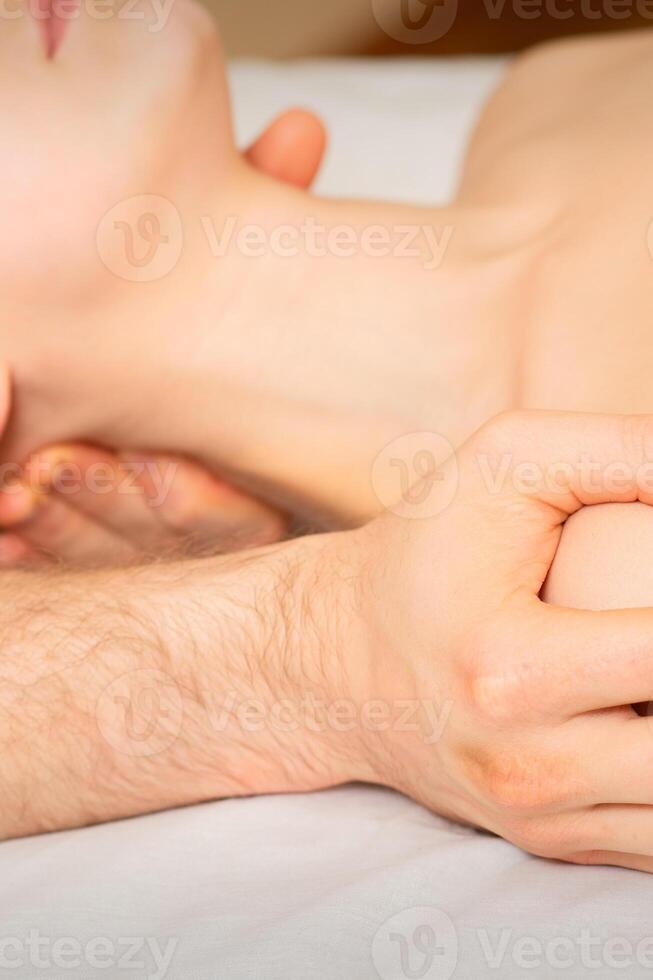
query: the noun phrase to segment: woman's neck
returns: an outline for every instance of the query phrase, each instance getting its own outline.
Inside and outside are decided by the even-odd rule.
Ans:
[[[321,199],[291,189],[240,168],[229,187],[222,187],[209,208],[196,203],[178,207],[184,234],[176,266],[160,280],[133,282],[99,266],[102,280],[95,306],[49,305],[47,319],[33,306],[26,311],[26,329],[5,331],[5,352],[17,380],[18,412],[6,446],[12,459],[48,440],[92,438],[117,447],[174,450],[191,453],[284,504],[356,521],[378,507],[368,478],[373,460],[383,447],[406,431],[443,430],[442,406],[434,394],[445,332],[461,332],[481,317],[499,316],[514,279],[515,265],[510,247],[497,249],[498,218],[454,207],[435,209]]]
[[[203,406],[193,426],[193,452],[229,471],[252,488],[302,507],[309,500],[319,508],[356,521],[378,507],[368,476],[374,459],[385,445],[408,431],[443,430],[442,404],[436,397],[444,336],[499,315],[517,264],[510,249],[498,245],[499,216],[466,211],[458,207],[432,208],[321,199],[248,174],[235,197],[244,203],[240,208],[204,216],[197,246],[205,249],[203,289],[197,296],[195,338],[200,337],[175,364],[185,363],[186,387]]]

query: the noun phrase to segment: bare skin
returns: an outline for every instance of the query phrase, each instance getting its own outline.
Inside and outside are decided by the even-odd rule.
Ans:
[[[8,530],[0,538],[0,565],[30,564],[54,558],[75,564],[126,563],[156,556],[252,547],[281,539],[287,528],[286,516],[232,486],[186,458],[142,452],[122,457],[87,444],[60,444],[35,453],[19,473],[6,475],[0,495],[0,522]],[[311,185],[323,160],[326,139],[322,122],[310,112],[296,109],[280,114],[245,152],[245,159],[261,172],[303,189]],[[79,484],[93,485],[87,475],[103,472],[105,483],[102,493],[80,492]],[[6,417],[11,413],[10,377],[4,377],[0,396]],[[166,481],[166,490],[159,500],[150,475]],[[66,473],[75,475],[76,483],[63,486]]]
[[[589,494],[583,483],[580,444],[606,469],[618,460],[638,467],[641,447],[653,434],[653,417],[511,413],[483,427],[445,466],[433,497],[373,521],[361,530],[311,537],[234,557],[118,570],[56,574],[6,572],[2,579],[0,671],[0,782],[3,792],[0,836],[8,837],[70,827],[223,796],[309,791],[359,779],[389,785],[448,816],[490,829],[536,854],[582,863],[602,862],[653,871],[650,724],[624,705],[644,699],[650,689],[653,610],[584,612],[547,605],[537,598],[559,542],[562,523],[585,505],[624,501],[653,502],[632,480],[616,491],[600,484]],[[568,473],[552,492],[545,488],[517,489],[510,479],[490,495],[477,464],[482,457],[496,464],[508,450],[515,466],[536,461],[544,470],[564,460]]]
[[[54,260],[48,227],[33,229],[12,218],[34,194],[6,172],[3,183],[14,190],[6,226],[13,230],[0,255],[12,316],[3,320],[2,343],[15,375],[17,406],[4,452],[13,460],[47,441],[77,437],[122,447],[189,453],[282,504],[356,523],[380,509],[369,479],[372,462],[385,445],[408,431],[440,432],[455,448],[489,417],[510,407],[637,411],[647,409],[646,310],[651,284],[645,208],[647,126],[623,132],[644,102],[651,41],[647,35],[564,43],[540,50],[518,62],[487,109],[471,146],[459,194],[449,208],[425,209],[321,200],[268,180],[245,165],[231,142],[225,79],[213,30],[193,8],[178,4],[165,34],[142,38],[139,24],[76,22],[56,61],[43,68],[35,53],[23,71],[27,97],[7,125],[40,106],[45,71],[60,145],[68,139],[94,179],[63,192],[66,265]],[[91,243],[104,212],[139,187],[140,154],[167,162],[149,177],[148,191],[172,199],[188,228],[182,257],[172,273],[157,283],[127,283],[104,267]],[[316,258],[303,238],[292,261],[270,249],[255,259],[232,243],[221,258],[211,253],[203,217],[220,237],[230,217],[271,230],[282,224],[300,228],[309,217],[329,230],[344,223],[358,235],[370,226],[428,228],[446,245],[434,270],[432,244],[419,237],[413,258],[380,257],[359,246],[348,259],[332,253]],[[124,120],[108,105],[76,105],[69,132],[61,129],[70,89],[81,74],[104,91],[108,76],[119,72],[127,95],[129,71],[150,79]],[[147,145],[143,148],[130,130],[149,108],[148,92],[160,82],[161,63],[178,65],[171,98],[148,115]],[[122,154],[106,166],[93,125],[80,142],[78,116],[86,111],[117,128]],[[47,224],[46,200],[57,186],[56,159],[35,175]],[[31,42],[18,21],[8,54],[24,59]],[[24,257],[41,254],[37,295]],[[67,386],[62,390],[57,369],[64,339]],[[180,155],[173,114],[186,119],[178,134],[191,149]],[[48,145],[54,133],[33,133],[32,141]],[[90,47],[113,54],[87,62]],[[89,337],[104,337],[101,356]],[[143,417],[142,404],[158,405]]]
[[[5,646],[6,783],[15,794],[5,835],[63,826],[229,793],[303,790],[360,777],[394,785],[441,813],[488,827],[541,855],[646,868],[651,866],[650,730],[628,705],[650,697],[651,611],[591,614],[544,605],[538,598],[559,543],[562,523],[582,506],[652,501],[635,483],[588,493],[579,480],[580,452],[638,467],[651,440],[651,419],[513,414],[478,430],[493,413],[514,405],[598,408],[611,396],[618,411],[642,410],[633,378],[626,398],[592,373],[597,324],[621,353],[608,279],[586,336],[580,316],[567,387],[560,370],[560,289],[595,284],[602,261],[612,270],[610,249],[585,260],[598,215],[610,213],[608,180],[586,172],[600,150],[612,146],[645,81],[649,40],[619,40],[622,77],[594,104],[599,81],[590,48],[542,51],[513,71],[478,131],[457,201],[439,211],[321,201],[268,181],[244,165],[229,140],[225,87],[214,36],[197,11],[178,5],[176,29],[144,48],[136,34],[86,23],[49,77],[50,110],[59,123],[82,72],[90,79],[76,107],[89,124],[62,129],[88,167],[63,202],[66,262],[49,252],[47,227],[36,233],[16,220],[28,186],[15,172],[14,241],[0,255],[13,315],[1,338],[15,373],[18,404],[4,451],[12,460],[47,439],[76,436],[112,444],[192,452],[246,484],[351,522],[366,520],[379,508],[368,479],[373,458],[387,442],[409,431],[435,430],[458,449],[460,489],[439,513],[388,514],[360,530],[279,546],[234,564],[196,565],[190,590],[181,586],[189,566],[147,571],[131,582],[108,573],[57,582],[52,607],[40,605],[46,583],[21,576],[7,580]],[[279,756],[278,745],[228,734],[213,746],[206,736],[203,689],[293,700],[308,679],[336,700],[349,698],[358,712],[370,700],[451,703],[456,711],[435,749],[424,733],[374,735],[358,724],[351,757],[303,736]],[[272,251],[257,260],[229,248],[216,266],[196,220],[208,214],[221,227],[231,214],[269,230],[313,217],[325,225],[453,227],[455,233],[437,269],[426,240],[405,263],[360,249],[349,259],[300,251],[291,262]],[[189,737],[158,757],[162,767],[110,750],[103,780],[83,767],[107,748],[98,738],[94,708],[105,689],[142,661],[155,635],[153,668],[169,672],[191,693]],[[143,188],[134,178],[145,161],[151,173],[151,192],[172,198],[191,229],[176,271],[149,290],[112,276],[89,248],[89,237],[115,200]],[[572,470],[557,492],[515,493],[509,484],[490,495],[478,476],[478,459],[507,454],[523,462],[566,463]],[[38,143],[54,135],[36,127],[45,70],[26,62],[19,26],[10,52],[27,86],[22,128]],[[101,104],[102,121],[128,151],[107,169],[94,120],[102,90],[132,95],[146,65],[126,119]],[[643,304],[641,219],[633,202],[616,213],[630,252],[630,286]],[[558,109],[570,123],[537,131],[524,91],[543,103],[552,78],[561,79]],[[67,738],[48,781],[37,761],[47,755],[33,733],[51,731],[54,709]],[[105,658],[80,595],[105,606],[105,649],[119,636],[128,658]],[[75,636],[77,656],[57,670],[60,698],[53,698],[47,664],[70,647],[43,637]],[[49,188],[62,189],[56,156],[36,181],[47,226]],[[180,71],[162,120],[155,110],[172,58]],[[86,791],[69,802],[60,782],[73,770]],[[36,245],[41,276],[36,293],[25,254]],[[628,183],[641,191],[645,172],[636,161]],[[456,460],[450,456],[437,495],[446,492]],[[33,654],[38,685],[26,669],[25,650]],[[157,594],[169,613],[154,624]],[[26,596],[16,632],[13,607]],[[190,152],[175,153],[177,134]],[[138,141],[146,117],[148,145]],[[557,266],[561,254],[578,268]]]
[[[407,431],[435,430],[456,446],[494,412],[513,407],[632,412],[650,410],[651,346],[647,313],[653,299],[652,261],[647,248],[648,126],[635,124],[639,113],[645,115],[651,39],[639,34],[616,38],[570,41],[545,47],[518,60],[484,112],[471,145],[456,202],[442,213],[413,212],[412,219],[451,223],[455,232],[439,269],[426,271],[410,259],[388,261],[357,255],[349,259],[305,260],[297,275],[312,285],[298,301],[313,306],[296,326],[288,317],[288,260],[230,258],[237,279],[251,273],[265,291],[268,313],[264,322],[236,296],[224,319],[242,324],[236,332],[212,327],[208,351],[217,378],[228,376],[228,400],[222,401],[214,383],[204,399],[199,378],[198,402],[217,406],[193,422],[174,448],[191,449],[258,489],[275,490],[276,499],[296,498],[352,521],[368,515],[380,507],[370,483],[371,461],[387,442]],[[235,188],[245,181],[252,192],[248,210],[263,224],[273,206],[289,221],[324,212],[324,225],[334,224],[346,209],[350,219],[388,223],[392,211],[380,205],[345,205],[315,200],[266,184],[236,167]],[[65,413],[50,413],[46,425],[40,410],[33,428],[28,416],[50,400],[46,384],[31,381],[40,399],[23,407],[28,420],[18,422],[9,455],[35,443],[33,433],[63,425],[62,432],[121,441],[120,425],[86,426],[90,409],[82,404],[72,429]],[[289,353],[258,364],[255,378],[244,370],[252,354],[238,348],[238,338]],[[588,560],[587,546],[566,548],[558,559],[570,568],[560,579],[570,587]],[[162,449],[171,448],[146,419],[138,421],[143,437]],[[318,311],[330,308],[337,294],[347,295],[347,305],[321,325]],[[39,350],[15,352],[29,378]],[[373,344],[374,358],[352,359],[351,336],[364,348]],[[601,511],[598,507],[582,518],[600,527]],[[330,454],[314,453],[315,441],[334,447]],[[217,50],[209,43],[208,61],[217,64]],[[285,305],[283,323],[274,314],[278,304]],[[296,375],[289,360],[300,353]],[[311,342],[296,346],[308,329]],[[319,297],[322,288],[331,293],[328,303]],[[223,109],[215,124],[226,126]],[[365,336],[368,323],[376,340]],[[215,84],[222,85],[218,63]],[[573,521],[565,533],[576,535]],[[611,510],[610,527],[619,518]],[[221,266],[212,258],[210,272]]]

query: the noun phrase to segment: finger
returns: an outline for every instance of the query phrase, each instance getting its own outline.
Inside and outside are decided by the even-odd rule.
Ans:
[[[14,477],[7,481],[0,490],[0,526],[10,528],[21,524],[31,518],[35,512],[42,494]]]
[[[48,490],[69,508],[73,508],[87,519],[83,526],[98,525],[112,532],[111,537],[122,537],[133,546],[145,550],[164,547],[172,536],[169,528],[161,524],[154,509],[150,506],[142,486],[128,463],[105,450],[81,444],[50,447],[34,455],[27,464],[27,475],[31,485]],[[162,464],[156,474],[157,486],[173,478],[174,470],[168,473]],[[95,531],[94,538],[99,541],[99,535]]]
[[[124,540],[73,507],[54,496],[43,495],[37,498],[31,513],[15,524],[14,532],[28,549],[24,557],[37,551],[60,560],[77,564],[107,562],[123,563],[133,561],[136,556],[134,549]]]
[[[37,561],[40,557],[29,544],[17,534],[5,533],[0,535],[0,566],[6,568],[29,563]]]
[[[488,675],[481,684],[487,696],[500,697],[534,717],[560,719],[599,709],[653,700],[653,609],[589,611],[558,608],[532,598],[518,613],[512,607],[510,614],[511,648],[507,655],[504,648],[497,659],[496,673],[486,667]]]
[[[565,859],[568,862],[582,865],[615,866],[649,873],[653,872],[653,857],[625,852],[603,851],[598,850],[575,853]]]
[[[283,182],[307,189],[313,182],[321,165],[324,156],[326,144],[326,132],[321,120],[313,113],[300,109],[293,109],[285,112],[272,122],[245,154],[247,160],[259,170]]]
[[[628,416],[548,412],[512,412],[491,421],[474,436],[459,455],[465,476],[484,500],[503,504],[525,499],[547,505],[557,512],[555,520],[558,525],[583,505],[613,502],[623,503],[638,500],[648,504],[653,503],[653,416]]]
[[[608,801],[612,804],[641,805],[653,808],[653,717],[640,717],[630,708],[625,708],[611,716],[592,716],[582,720],[588,724],[578,726],[578,731],[571,736],[570,744],[581,745],[583,754],[579,757],[578,769],[586,775],[592,792],[578,799],[579,804],[594,805]]]
[[[198,464],[172,456],[139,457],[129,453],[126,460],[134,467],[145,493],[159,520],[176,534],[192,538],[200,548],[219,547],[223,550],[236,550],[240,548],[260,546],[282,540],[287,530],[287,522],[284,516],[261,502],[219,479]],[[155,477],[166,472],[174,475],[165,488],[162,481],[155,482]]]
[[[0,563],[10,565],[26,561],[35,561],[45,556],[75,563],[118,562],[133,560],[135,551],[128,543],[82,512],[54,495],[17,481],[6,486],[0,494],[0,525],[16,530],[12,535],[3,535],[4,546],[0,555]]]
[[[631,806],[603,804],[584,812],[582,816],[572,816],[571,843],[573,853],[610,852],[614,854],[629,854],[635,857],[645,856],[653,859],[653,806]]]
[[[201,548],[229,550],[266,544],[280,539],[286,530],[283,518],[266,506],[223,483],[199,465],[175,456],[149,456],[128,454],[118,457],[98,448],[82,445],[52,447],[34,456],[28,464],[28,473],[34,485],[49,488],[60,494],[63,501],[126,540],[133,546],[149,553],[176,550],[182,537],[192,536]],[[21,506],[16,499],[14,508]]]

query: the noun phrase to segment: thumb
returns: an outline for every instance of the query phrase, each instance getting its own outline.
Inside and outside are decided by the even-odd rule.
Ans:
[[[557,523],[561,523],[582,506],[602,503],[639,501],[649,504],[653,503],[653,416],[613,415],[552,412],[546,411],[518,411],[498,416],[476,433],[459,454],[462,480],[487,502],[493,498],[499,503],[531,502],[547,505],[558,513]]]
[[[304,189],[310,187],[314,180],[323,160],[326,144],[326,132],[321,120],[314,114],[306,110],[292,109],[283,113],[270,124],[245,154],[246,159],[258,170],[278,180]]]

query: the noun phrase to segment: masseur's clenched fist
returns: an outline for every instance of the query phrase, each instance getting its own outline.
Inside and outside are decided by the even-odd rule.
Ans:
[[[653,418],[545,413],[504,414],[484,427],[440,470],[439,478],[355,535],[361,571],[358,596],[368,667],[359,683],[358,697],[386,704],[386,724],[361,724],[361,736],[374,779],[404,792],[442,814],[492,831],[536,854],[575,862],[610,863],[653,871],[653,726],[630,707],[653,697],[653,609],[589,612],[547,605],[540,597],[566,518],[587,504],[653,500]]]
[[[0,624],[3,682],[0,686],[0,784],[4,789],[0,838],[70,827],[228,796],[313,791],[359,779],[395,787],[444,815],[491,830],[541,856],[653,870],[653,731],[631,706],[653,696],[653,610],[586,612],[544,604],[540,597],[567,517],[587,504],[652,502],[653,418],[527,414],[502,416],[482,429],[421,486],[414,486],[391,511],[362,529],[274,543],[241,556],[223,556],[126,569],[4,571]],[[134,744],[133,730],[149,731],[147,745]],[[164,706],[154,723],[148,705]]]

